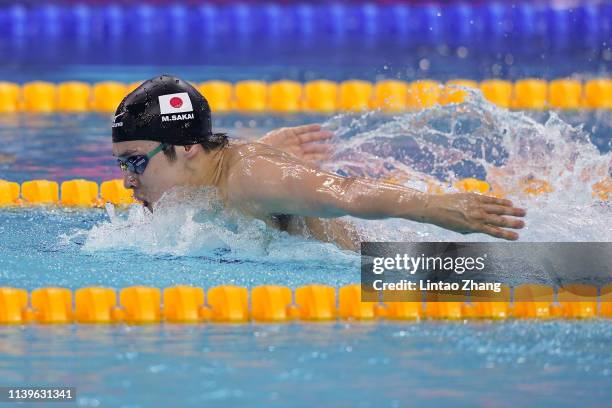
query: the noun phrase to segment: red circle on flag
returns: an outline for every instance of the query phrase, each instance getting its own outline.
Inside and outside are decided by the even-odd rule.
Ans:
[[[169,102],[172,107],[175,108],[179,108],[182,106],[183,102],[181,98],[177,97],[172,97]]]

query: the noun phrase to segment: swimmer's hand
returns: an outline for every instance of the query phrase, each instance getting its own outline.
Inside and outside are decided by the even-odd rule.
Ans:
[[[282,128],[271,131],[258,140],[258,142],[266,144],[293,155],[306,162],[319,162],[328,159],[332,153],[332,145],[327,143],[316,143],[331,139],[333,136],[333,132],[322,129],[321,124],[313,124],[295,127]]]
[[[517,232],[510,231],[504,228],[520,229],[524,227],[524,221],[506,216],[523,217],[527,214],[524,209],[514,207],[511,201],[472,193],[455,193],[457,194],[429,195],[423,215],[423,221],[464,234],[473,233],[484,233],[499,238],[510,240],[516,240],[520,237]]]

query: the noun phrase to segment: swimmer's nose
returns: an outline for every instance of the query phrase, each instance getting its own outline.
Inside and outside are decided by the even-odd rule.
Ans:
[[[131,189],[137,186],[137,180],[135,176],[131,173],[129,172],[125,172],[124,175],[123,180],[124,184],[124,188],[129,189]]]

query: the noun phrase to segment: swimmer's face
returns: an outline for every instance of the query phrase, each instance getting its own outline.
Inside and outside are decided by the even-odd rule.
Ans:
[[[167,191],[173,187],[181,184],[184,172],[179,160],[171,161],[165,156],[163,152],[160,152],[150,159],[143,174],[138,174],[127,170],[123,172],[123,179],[125,188],[133,189],[135,198],[143,202],[150,210],[153,204]],[[160,145],[160,142],[150,141],[127,141],[123,142],[113,143],[112,149],[114,157],[124,157],[136,155],[146,155]]]

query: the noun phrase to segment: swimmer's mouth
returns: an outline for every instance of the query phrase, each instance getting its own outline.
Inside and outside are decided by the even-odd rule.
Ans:
[[[135,192],[133,197],[140,201],[143,205],[145,207],[150,208],[149,203],[148,201],[143,199],[139,197],[138,193]]]
[[[141,202],[144,207],[150,209],[148,210],[153,210],[149,201],[143,198],[141,198],[140,192],[134,189],[133,190],[133,195],[137,200]]]

